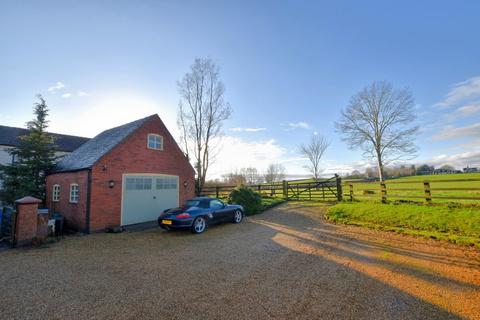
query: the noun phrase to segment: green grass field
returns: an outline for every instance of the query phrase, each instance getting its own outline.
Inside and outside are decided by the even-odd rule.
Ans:
[[[471,173],[467,174],[458,174],[438,175],[416,176],[404,177],[396,179],[386,180],[388,200],[398,200],[402,199],[423,202],[424,192],[423,181],[430,181],[431,192],[434,203],[456,202],[467,203],[478,203],[480,200],[476,200],[454,199],[455,197],[460,198],[464,197],[471,198],[480,198],[480,173]],[[377,201],[381,199],[381,188],[379,182],[367,183],[351,181],[354,187],[354,198],[357,200],[372,200]],[[349,181],[345,181],[343,185],[343,194],[349,194]],[[478,181],[455,181],[458,180],[466,180],[468,179],[472,180],[476,179]],[[459,190],[436,190],[439,189],[446,189],[449,188]],[[444,199],[439,197],[450,197],[453,199]],[[369,194],[365,194],[364,190],[368,190]],[[344,199],[348,199],[347,195]]]
[[[475,206],[449,205],[435,205],[391,204],[386,204],[370,202],[343,202],[330,207],[325,215],[326,219],[338,223],[357,225],[372,228],[438,239],[448,240],[454,243],[469,245],[474,245],[480,248],[480,205]]]
[[[263,211],[280,204],[286,201],[284,199],[276,198],[262,198],[262,207],[261,211]]]

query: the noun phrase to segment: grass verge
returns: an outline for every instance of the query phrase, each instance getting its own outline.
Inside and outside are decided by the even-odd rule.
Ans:
[[[441,205],[437,206],[427,205],[399,204],[385,204],[369,202],[355,202],[353,203],[340,203],[330,207],[325,215],[326,219],[336,223],[340,223],[360,226],[412,235],[416,235],[436,239],[447,240],[454,243],[466,245],[474,245],[480,248],[480,207],[476,206],[453,206]]]
[[[278,205],[284,203],[285,201],[284,199],[276,198],[262,198],[261,208],[259,213]]]

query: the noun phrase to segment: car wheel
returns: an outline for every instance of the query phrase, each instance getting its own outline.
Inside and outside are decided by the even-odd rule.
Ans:
[[[242,211],[238,210],[237,209],[234,213],[234,217],[233,222],[237,224],[241,222],[243,219],[243,215]]]
[[[193,221],[192,228],[192,232],[196,234],[199,234],[205,231],[206,227],[206,221],[204,217],[198,217]]]

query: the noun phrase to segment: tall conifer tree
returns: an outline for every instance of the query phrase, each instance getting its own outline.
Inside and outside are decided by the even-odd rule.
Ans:
[[[45,199],[45,185],[47,172],[52,169],[55,163],[56,159],[55,153],[56,149],[54,137],[46,131],[49,122],[47,119],[49,112],[45,99],[40,95],[38,95],[39,102],[34,103],[34,112],[35,118],[26,124],[30,134],[19,137],[19,145],[9,150],[14,160],[12,164],[0,167],[3,180],[4,188],[2,197],[5,202],[12,204],[15,200],[24,196],[33,196],[43,200]]]

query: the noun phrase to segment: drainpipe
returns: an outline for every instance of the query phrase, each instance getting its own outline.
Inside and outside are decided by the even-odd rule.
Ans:
[[[86,222],[85,231],[88,235],[90,232],[90,214],[91,198],[91,194],[92,174],[92,169],[90,168],[88,169],[87,188],[86,208]]]

